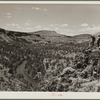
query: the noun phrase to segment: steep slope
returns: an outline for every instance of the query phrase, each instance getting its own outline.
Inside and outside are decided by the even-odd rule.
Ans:
[[[74,41],[73,40],[72,37],[59,34],[57,32],[53,31],[49,31],[45,30],[34,32],[28,32],[30,33],[26,32],[28,33],[24,32],[21,32],[11,31],[0,28],[0,30],[1,38],[2,38],[7,42],[9,42],[13,40],[14,41],[20,42],[23,41],[25,42],[25,40],[28,44],[28,42],[31,43],[39,43],[37,42],[44,43],[61,43],[59,42],[67,43],[65,42],[69,43]]]
[[[86,34],[74,36],[72,37],[59,34],[54,31],[48,31],[44,30],[35,32],[30,32],[32,33],[10,31],[2,29],[0,29],[0,81],[0,91],[47,91],[56,92],[60,91],[67,92],[73,91],[71,92],[76,92],[83,91],[81,92],[91,91],[93,92],[96,87],[93,83],[97,84],[98,76],[98,70],[100,69],[95,70],[95,76],[91,75],[91,70],[94,63],[94,58],[98,57],[99,58],[100,53],[99,49],[95,51],[94,50],[90,51],[85,49],[88,47],[88,42],[91,38],[90,35]],[[98,61],[99,67],[100,65],[100,61]],[[88,87],[88,83],[92,84]],[[100,89],[98,90],[95,91],[100,91]]]
[[[73,36],[73,38],[76,42],[77,40],[77,43],[80,43],[90,41],[91,37],[91,35],[89,34],[83,34],[79,35]]]
[[[10,42],[14,43],[12,42],[16,43],[14,42],[19,43],[21,42],[26,43],[30,43],[37,42],[34,40],[38,39],[36,40],[41,40],[41,37],[38,37],[37,35],[24,32],[11,31],[0,28],[0,36],[1,40],[0,38],[1,41],[5,41],[10,43]]]
[[[32,32],[21,32],[11,31],[0,28],[0,34],[4,34],[2,35],[0,35],[1,39],[2,38],[7,42],[15,41],[19,42],[23,42],[21,41],[28,43],[80,43],[89,41],[91,39],[91,35],[89,34],[84,34],[73,36],[68,36],[60,34],[56,33],[58,32],[53,31],[41,30],[42,31]]]
[[[61,35],[63,34],[58,34],[57,32],[53,31],[41,30],[42,31],[33,32],[30,34],[34,34],[38,36],[39,37],[40,37],[45,40],[45,42],[58,43],[63,42],[64,43],[68,42],[68,43],[73,41],[71,37],[72,36]]]

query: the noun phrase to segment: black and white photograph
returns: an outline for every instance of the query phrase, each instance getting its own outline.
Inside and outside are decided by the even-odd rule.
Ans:
[[[63,92],[100,92],[100,4],[0,4],[0,91],[3,92],[53,92],[51,96],[57,96],[61,97]],[[61,93],[54,94],[58,92]]]

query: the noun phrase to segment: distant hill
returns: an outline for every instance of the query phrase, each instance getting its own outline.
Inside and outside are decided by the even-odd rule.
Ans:
[[[3,41],[10,42],[12,41],[17,42],[23,42],[21,41],[28,43],[39,43],[37,42],[44,43],[61,43],[59,42],[66,43],[71,43],[69,42],[79,43],[89,41],[91,39],[91,35],[89,34],[84,34],[73,36],[68,36],[60,34],[58,34],[58,33],[54,31],[44,30],[33,32],[20,32],[7,30],[0,28],[0,37],[2,41],[5,40]]]
[[[58,32],[47,30],[40,30],[42,31],[31,32],[31,34],[40,34],[42,36],[61,36],[61,34],[56,33]]]
[[[41,30],[43,31],[39,31],[31,33],[31,34],[35,34],[36,36],[36,34],[40,36],[42,36],[40,37],[46,41],[55,43],[64,42],[69,42],[73,41],[71,37],[72,36],[61,35],[63,34],[58,34],[57,32],[53,31]]]
[[[55,43],[64,42],[68,42],[72,41],[72,38],[69,36],[62,35],[57,33],[58,32],[53,31],[49,31],[45,30],[34,32],[23,32],[11,31],[0,28],[0,36],[2,39],[3,40],[7,42],[15,41],[18,42],[25,41],[33,43],[41,42],[42,43]]]
[[[17,42],[22,42],[31,43],[32,42],[31,39],[32,38],[35,39],[39,37],[37,35],[25,32],[20,32],[14,31],[6,30],[2,28],[0,28],[0,35],[1,41],[12,42],[10,41]],[[33,38],[33,37],[34,37],[35,38]]]
[[[91,39],[91,35],[89,34],[83,34],[74,36],[73,35],[73,39],[77,41],[79,43],[89,41]]]

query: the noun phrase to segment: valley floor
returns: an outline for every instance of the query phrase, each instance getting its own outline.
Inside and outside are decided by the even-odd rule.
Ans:
[[[99,59],[100,53],[99,49],[97,49],[93,48],[93,50],[88,48],[88,43],[76,43],[78,44],[70,43],[57,43],[55,44],[51,43],[47,43],[25,44],[19,44],[3,42],[0,42],[0,69],[0,91],[37,91],[48,92],[46,91],[54,92],[52,91],[59,92],[99,92],[100,90],[100,65],[100,61]]]

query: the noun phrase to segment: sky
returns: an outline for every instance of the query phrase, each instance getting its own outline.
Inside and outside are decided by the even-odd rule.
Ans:
[[[0,27],[5,29],[7,30],[11,30],[25,32],[33,32],[41,30],[48,30],[55,31],[58,33],[68,35],[88,34],[94,34],[98,32],[100,32],[100,4],[0,4]]]

